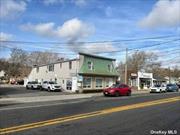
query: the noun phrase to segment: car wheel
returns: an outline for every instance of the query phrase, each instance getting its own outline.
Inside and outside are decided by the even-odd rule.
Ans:
[[[41,85],[40,88],[41,92],[43,89]]]
[[[51,90],[49,86],[48,88],[48,92],[52,91]]]
[[[31,87],[32,91],[34,88],[32,85]]]
[[[115,93],[116,98],[117,97],[121,95],[120,94],[117,90]]]
[[[27,89],[29,89],[27,85],[26,88]]]

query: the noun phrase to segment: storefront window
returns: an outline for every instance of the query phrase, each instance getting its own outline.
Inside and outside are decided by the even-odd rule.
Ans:
[[[83,81],[83,88],[91,88],[91,81],[92,83],[91,78],[84,78]]]
[[[102,86],[102,79],[100,78],[96,78],[96,88],[101,88]]]

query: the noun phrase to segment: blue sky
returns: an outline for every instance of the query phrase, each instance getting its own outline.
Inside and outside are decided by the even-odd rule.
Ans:
[[[1,23],[0,22],[1,41],[7,41],[11,40],[20,41],[45,42],[56,42],[71,43],[70,45],[66,44],[55,44],[51,43],[47,44],[29,43],[13,44],[1,42],[0,56],[5,58],[9,57],[10,50],[3,47],[17,47],[29,51],[29,52],[37,50],[42,51],[50,51],[60,53],[64,56],[72,58],[76,56],[76,51],[83,51],[93,53],[98,52],[99,55],[116,58],[119,62],[124,60],[124,51],[126,47],[130,48],[140,48],[137,50],[143,50],[156,53],[161,54],[159,60],[168,61],[170,58],[177,57],[177,62],[172,64],[176,65],[180,62],[178,49],[180,49],[180,45],[179,40],[163,44],[165,42],[180,38],[180,1],[178,0],[167,1],[145,0],[113,0],[115,1],[107,0],[0,0],[1,4],[1,11],[0,15]],[[115,40],[141,38],[170,36],[172,37],[164,38],[160,38],[148,40],[140,40],[128,42],[126,41],[120,41],[116,43],[110,41]],[[94,42],[97,41],[108,41],[110,42],[98,43],[85,43],[88,42]],[[159,43],[163,43],[160,46],[148,47]],[[85,42],[84,44],[78,44],[79,40]],[[112,51],[116,51],[118,50],[121,52],[109,53]],[[172,53],[176,50],[175,54]]]

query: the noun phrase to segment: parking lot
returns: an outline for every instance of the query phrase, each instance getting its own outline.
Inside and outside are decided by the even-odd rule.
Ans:
[[[2,86],[1,84],[0,89],[0,97],[29,97],[40,96],[44,96],[59,95],[70,94],[72,93],[64,92],[49,92],[44,90],[42,91],[38,89],[34,89],[34,90],[29,89],[27,90],[24,86],[14,85]]]

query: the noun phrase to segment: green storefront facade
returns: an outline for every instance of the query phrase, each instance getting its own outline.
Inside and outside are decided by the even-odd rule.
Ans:
[[[81,85],[79,85],[79,89],[80,91],[101,90],[110,86],[115,83],[118,77],[117,70],[116,72],[115,65],[115,59],[107,58],[99,56],[92,55],[83,53],[79,53],[80,61],[80,66],[78,74],[81,79]]]

